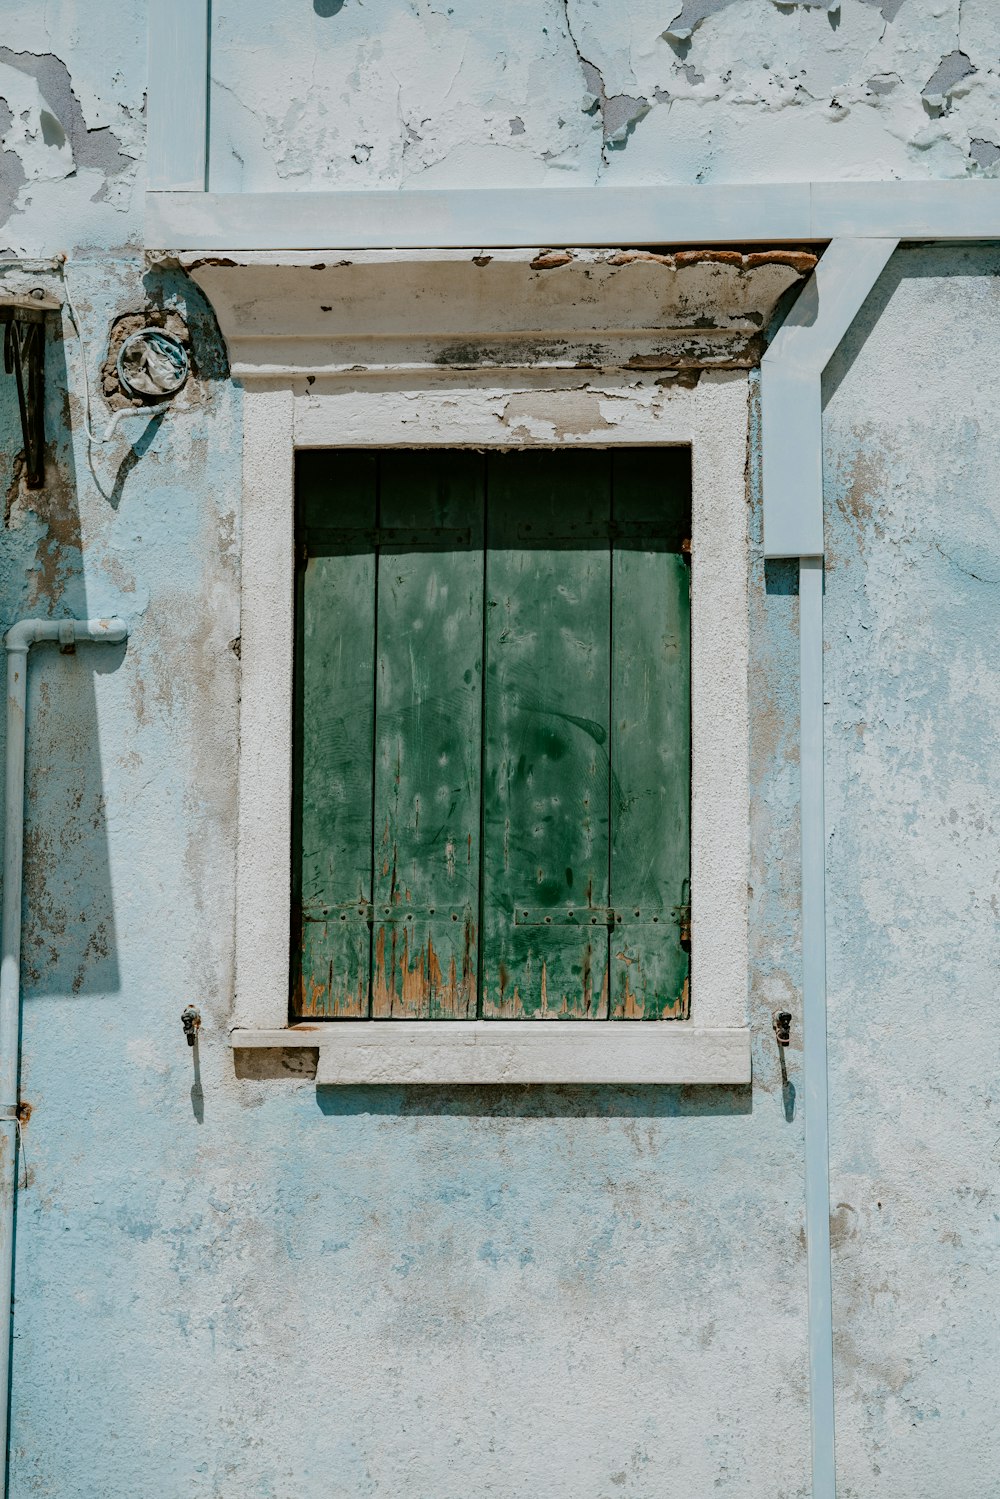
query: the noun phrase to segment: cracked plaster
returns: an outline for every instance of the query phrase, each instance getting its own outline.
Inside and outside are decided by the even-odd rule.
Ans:
[[[241,405],[212,316],[187,279],[144,266],[140,244],[146,4],[119,0],[98,27],[70,0],[6,13],[3,40],[11,55],[62,58],[76,102],[46,99],[36,72],[0,66],[0,173],[12,209],[2,241],[24,255],[78,247],[70,266],[96,381],[110,325],[155,293],[184,312],[213,387],[204,400],[89,454],[82,438],[83,349],[67,318],[48,345],[48,484],[30,493],[19,483],[17,409],[0,401],[0,475],[9,513],[0,553],[3,622],[29,611],[123,612],[133,629],[127,649],[97,665],[85,651],[32,663],[23,1092],[33,1104],[18,1215],[10,1495],[182,1495],[197,1499],[395,1499],[402,1494],[510,1499],[537,1493],[541,1451],[550,1499],[676,1492],[798,1499],[809,1493],[798,992],[797,648],[794,568],[760,561],[757,439],[750,446],[753,855],[751,890],[753,1098],[739,1090],[424,1090],[316,1090],[308,1077],[236,1076],[224,1036],[232,988],[234,747],[237,742]],[[997,764],[983,749],[999,737],[996,382],[998,253],[983,246],[900,253],[827,378],[830,1027],[839,1452],[844,1496],[994,1495],[998,1109],[992,1053],[997,955]],[[236,9],[217,53],[218,148],[245,187],[777,177],[997,172],[997,0],[844,0],[839,12],[730,0],[673,47],[661,39],[671,6],[570,0],[574,31],[606,94],[651,102],[622,149],[609,151],[556,0],[523,40],[502,7],[303,2],[295,24],[254,1]],[[932,118],[920,92],[956,49],[975,66]],[[206,1015],[196,1082],[177,1017],[192,996]],[[783,1089],[769,1017],[785,1007],[796,1015]],[[72,156],[105,128],[131,165]],[[656,374],[632,376],[649,401],[685,399]],[[556,1420],[535,1394],[572,1389]],[[419,427],[420,397],[388,384]],[[442,370],[457,402],[475,377]]]
[[[44,7],[7,8],[0,52],[0,100],[6,101],[7,111],[0,110],[0,234],[12,254],[50,255],[55,247],[70,250],[136,243],[141,236],[141,195],[137,193],[144,149],[145,7],[140,0],[122,0],[109,26],[81,25],[73,0],[49,0]]]
[[[542,0],[529,14],[500,7],[482,13],[470,0],[448,7],[423,0],[395,0],[373,34],[366,5],[354,0],[329,17],[306,16],[307,38],[289,34],[277,10],[259,0],[216,0],[211,181],[220,190],[384,186],[556,185],[560,182],[673,182],[963,176],[992,170],[971,141],[993,137],[1000,112],[1000,75],[995,14],[988,0],[840,0],[798,0],[675,0],[665,8],[651,0],[625,0],[616,6],[584,0]],[[311,57],[308,67],[295,61],[300,48]],[[288,88],[298,69],[302,88]]]

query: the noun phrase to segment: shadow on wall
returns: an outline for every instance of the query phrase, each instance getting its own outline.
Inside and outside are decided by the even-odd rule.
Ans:
[[[822,402],[825,409],[863,352],[867,340],[903,283],[907,281],[924,279],[939,280],[957,288],[962,277],[997,276],[997,250],[995,242],[983,243],[929,245],[920,243],[904,244],[896,250],[863,304],[851,328],[832,357],[822,380]],[[962,337],[956,322],[956,341]],[[934,350],[928,350],[928,357],[934,357]]]
[[[514,1086],[482,1085],[318,1086],[315,1093],[318,1109],[327,1117],[382,1115],[529,1118],[666,1118],[735,1116],[752,1113],[752,1086],[600,1085],[551,1085],[530,1084]],[[235,1074],[242,1081],[285,1082],[297,1078],[309,1083],[316,1075],[319,1049],[307,1047],[237,1049],[233,1054]]]
[[[770,596],[797,597],[799,590],[799,567],[797,559],[766,559],[764,565],[765,593]]]
[[[104,784],[96,699],[96,677],[119,669],[127,646],[84,645],[65,657],[54,644],[31,649],[28,674],[22,972],[26,996],[117,992],[120,986],[104,801]],[[72,448],[65,349],[60,328],[50,323],[46,340],[46,445],[44,486],[36,491],[24,487],[21,432],[12,377],[0,383],[0,475],[4,496],[4,539],[0,569],[0,627],[25,617],[80,618],[109,612],[107,598],[89,598],[83,562],[78,484]]]
[[[621,1086],[544,1086],[531,1084],[517,1087],[483,1086],[329,1087],[316,1088],[317,1106],[326,1117],[348,1117],[360,1115],[443,1116],[474,1118],[556,1118],[647,1119],[749,1115],[752,1111],[752,1086],[684,1087],[663,1085]]]

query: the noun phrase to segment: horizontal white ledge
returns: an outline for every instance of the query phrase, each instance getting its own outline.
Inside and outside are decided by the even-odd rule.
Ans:
[[[726,184],[578,188],[482,189],[244,193],[240,194],[158,190],[146,194],[146,245],[153,249],[290,250],[379,248],[648,245],[824,241],[839,236],[951,239],[1000,238],[1000,181],[963,180]]]
[[[565,1021],[329,1021],[267,1030],[235,1029],[230,1036],[233,1048],[313,1047],[319,1050],[317,1085],[402,1084],[744,1084],[751,1080],[750,1037],[749,1028],[711,1029],[678,1022]]]

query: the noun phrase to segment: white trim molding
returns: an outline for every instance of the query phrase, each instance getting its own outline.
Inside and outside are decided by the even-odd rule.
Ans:
[[[211,12],[208,0],[150,0],[148,25],[147,182],[151,191],[186,192],[203,195],[207,186],[209,74]]]
[[[382,374],[410,379],[419,372],[524,368],[668,370],[753,367],[761,361],[767,326],[780,299],[800,284],[817,263],[813,251],[780,249],[752,252],[706,249],[670,252],[520,249],[514,250],[355,251],[331,256],[234,252],[230,255],[183,254],[179,259],[211,301],[226,336],[233,376],[250,381]]]
[[[764,557],[819,557],[824,553],[822,403],[822,373],[898,244],[893,238],[834,239],[764,354],[761,364],[761,395]]]
[[[714,1029],[676,1022],[624,1023],[560,1021],[343,1021],[300,1025],[277,1030],[237,1030],[232,1033],[232,1046],[239,1049],[317,1049],[316,1085],[422,1084],[587,1084],[747,1084],[751,1078],[749,1031],[744,1027]]]
[[[301,356],[279,375],[265,357],[258,371],[240,355],[245,389],[240,752],[234,1046],[319,1047],[318,1082],[602,1082],[742,1083],[749,1080],[748,981],[748,533],[745,479],[749,382],[745,369],[676,370],[531,368],[506,369],[376,368],[311,373]],[[692,452],[692,978],[690,1022],[326,1022],[288,1026],[294,616],[294,453],[296,448],[474,448],[659,446],[690,445]],[[216,303],[226,337],[253,348],[252,298],[221,298]],[[413,302],[402,275],[397,316],[403,330]],[[486,306],[484,316],[502,324],[504,308]]]
[[[344,250],[364,246],[374,249],[513,247],[526,245],[631,246],[825,242],[843,236],[949,240],[1000,237],[1000,180],[947,180],[869,181],[609,186],[590,187],[297,191],[246,194],[172,190],[150,191],[146,197],[145,243],[154,250]]]

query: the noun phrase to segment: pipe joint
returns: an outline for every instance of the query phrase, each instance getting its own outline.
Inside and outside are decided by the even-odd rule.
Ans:
[[[8,654],[27,654],[33,645],[47,641],[58,642],[62,651],[70,650],[79,642],[96,642],[119,643],[127,638],[128,631],[124,621],[116,617],[81,620],[60,620],[26,619],[19,621],[7,631],[4,642]]]
[[[18,622],[9,629],[4,638],[4,642],[6,649],[9,654],[17,653],[26,654],[38,638],[37,628],[41,621],[26,619]]]

